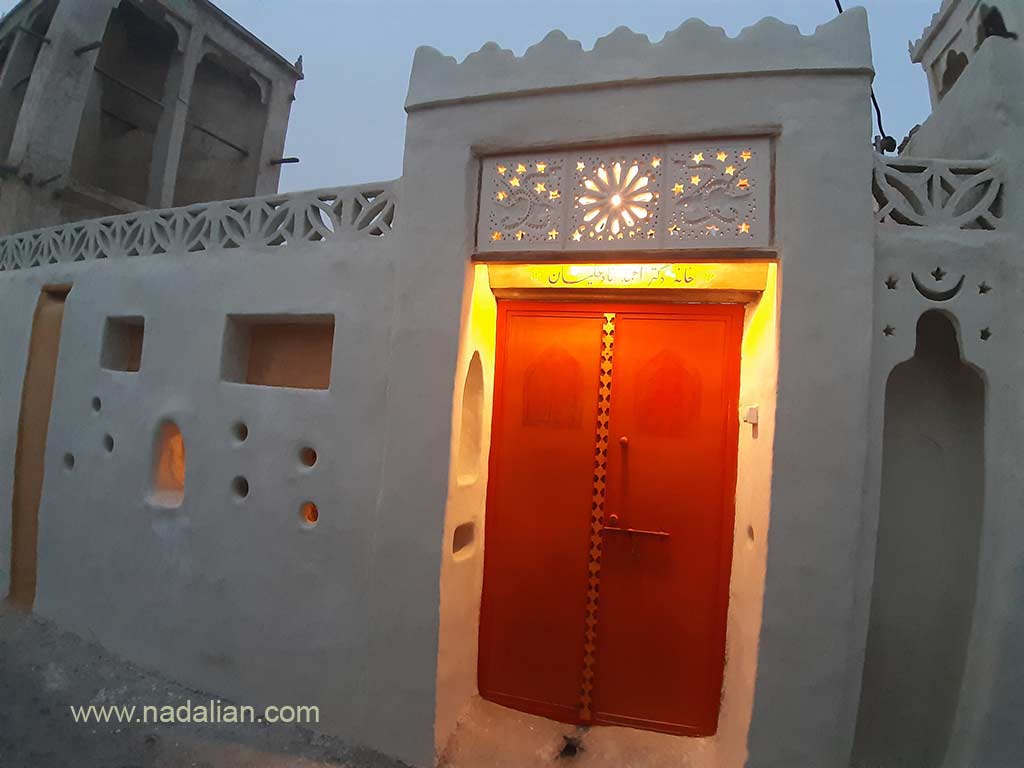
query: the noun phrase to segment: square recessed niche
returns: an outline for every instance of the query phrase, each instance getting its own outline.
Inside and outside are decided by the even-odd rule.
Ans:
[[[108,370],[124,372],[138,372],[141,366],[144,338],[144,318],[140,316],[107,317],[104,327],[100,361],[101,367]]]
[[[224,381],[251,385],[326,390],[330,383],[335,322],[334,315],[229,315],[226,322],[221,365],[221,376]]]

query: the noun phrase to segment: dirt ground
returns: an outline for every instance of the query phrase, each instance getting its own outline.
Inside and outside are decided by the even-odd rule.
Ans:
[[[291,724],[161,724],[75,723],[69,705],[179,705],[186,701],[199,702],[219,697],[185,688],[109,655],[99,647],[35,617],[0,604],[0,768],[286,768],[319,768],[324,765],[351,768],[403,768],[403,764],[367,750],[355,749],[340,741]]]

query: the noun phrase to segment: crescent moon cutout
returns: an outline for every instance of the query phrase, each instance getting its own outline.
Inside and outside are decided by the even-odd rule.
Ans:
[[[963,286],[965,281],[965,274],[959,280],[952,288],[942,291],[931,289],[925,286],[914,273],[910,273],[914,285],[918,292],[927,299],[937,302],[944,302],[952,299],[959,293]]]

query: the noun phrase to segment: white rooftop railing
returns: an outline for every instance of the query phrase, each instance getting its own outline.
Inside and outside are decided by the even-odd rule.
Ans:
[[[906,157],[890,157],[876,156],[872,188],[875,199],[877,221],[882,224],[967,230],[997,230],[1001,224],[1004,177],[1001,165],[995,161],[959,161]]]
[[[196,204],[172,209],[146,211],[72,223],[0,237],[0,272],[100,259],[204,252],[231,249],[269,250],[293,244],[385,236],[393,229],[396,212],[395,181]]]

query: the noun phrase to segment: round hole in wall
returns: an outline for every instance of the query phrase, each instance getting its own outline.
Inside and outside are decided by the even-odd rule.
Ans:
[[[243,443],[247,440],[249,433],[248,427],[245,423],[240,421],[232,425],[231,430],[234,439],[239,443]]]
[[[108,453],[112,453],[114,449],[114,439],[111,434],[106,434],[103,438],[103,444],[104,448]]]
[[[310,501],[305,501],[300,507],[300,515],[303,522],[308,526],[313,526],[317,524],[319,517],[319,513],[316,504]]]
[[[301,464],[306,467],[312,467],[316,464],[318,457],[317,452],[312,447],[306,446],[300,450],[299,456]]]
[[[73,469],[75,465],[75,458],[73,454],[69,452],[64,454],[63,460],[65,467],[69,470]]]
[[[98,397],[93,397],[91,402],[93,411],[97,413],[101,412],[102,406],[102,400]]]
[[[249,493],[249,484],[246,478],[242,476],[236,476],[232,481],[232,489],[236,498],[240,500],[245,499]]]

